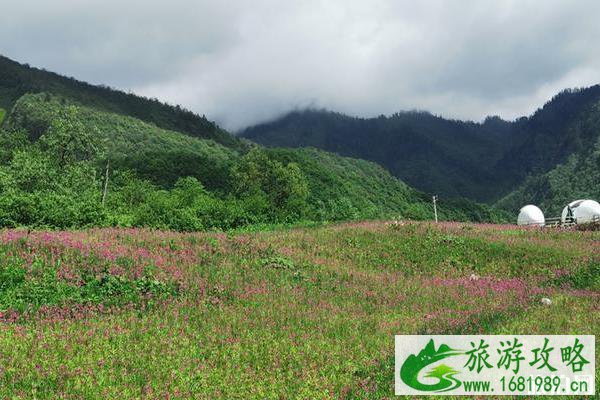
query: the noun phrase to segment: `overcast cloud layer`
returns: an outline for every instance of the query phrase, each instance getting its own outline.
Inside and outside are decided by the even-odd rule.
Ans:
[[[172,0],[159,3],[145,0],[64,0],[42,1],[23,0],[4,4],[0,13],[0,53],[17,60],[94,83],[102,83],[181,105],[221,123],[226,128],[234,130],[275,117],[293,108],[321,107],[361,116],[387,114],[406,109],[423,109],[449,117],[480,120],[487,115],[499,115],[508,119],[530,113],[563,88],[600,84],[600,0],[410,0],[301,0],[295,1],[273,0]]]

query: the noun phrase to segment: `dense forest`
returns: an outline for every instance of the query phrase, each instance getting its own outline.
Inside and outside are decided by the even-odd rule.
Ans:
[[[592,109],[582,115],[577,123],[572,125],[564,134],[566,140],[574,149],[565,161],[554,166],[548,171],[529,175],[522,185],[499,201],[497,205],[505,209],[514,209],[527,202],[540,205],[550,215],[558,216],[565,205],[576,199],[600,199],[600,103],[597,103]]]
[[[492,203],[499,200],[518,188],[527,178],[531,183],[556,167],[574,158],[584,163],[600,135],[598,126],[584,127],[586,118],[595,111],[600,100],[600,85],[584,89],[563,91],[532,115],[509,122],[493,116],[480,123],[447,120],[425,112],[406,112],[375,118],[357,118],[322,110],[295,111],[274,121],[249,128],[241,132],[242,136],[267,146],[314,147],[344,155],[372,160],[384,166],[395,175],[415,188],[447,197],[464,197]],[[547,190],[543,196],[523,196],[516,202],[501,201],[500,204],[514,210],[520,202],[539,201],[555,210],[564,201]],[[598,196],[598,189],[575,190],[569,188],[573,181],[569,178],[562,184],[564,192],[585,193]]]
[[[16,62],[0,55],[0,109],[10,110],[17,100],[26,93],[35,93],[46,92],[65,97],[87,106],[95,109],[134,117],[143,121],[151,123],[164,129],[178,131],[192,136],[211,139],[228,146],[238,146],[242,144],[234,137],[209,120],[179,106],[172,106],[161,102],[156,99],[150,99],[113,89],[109,87],[92,85],[78,80]]]
[[[100,86],[96,86],[0,58],[0,225],[66,228],[90,226],[142,226],[183,230],[239,228],[250,225],[379,218],[433,219],[430,193],[440,194],[440,218],[449,220],[506,221],[523,203],[539,203],[547,212],[556,213],[565,203],[579,197],[600,198],[600,107],[600,86],[562,92],[531,116],[510,122],[491,116],[481,123],[448,120],[425,112],[406,112],[366,119],[320,110],[295,111],[275,121],[246,129],[239,139],[206,119],[182,108]]]
[[[138,226],[187,231],[206,229],[233,229],[251,225],[330,221],[389,217],[419,219],[433,218],[430,197],[409,187],[372,162],[346,158],[315,149],[268,149],[249,143],[239,146],[226,146],[214,140],[196,137],[165,129],[132,117],[96,109],[60,95],[44,92],[24,95],[14,102],[12,109],[3,122],[0,137],[0,226],[22,226],[52,228],[73,228],[93,226]],[[440,202],[440,218],[456,220],[503,221],[506,215],[489,207],[466,201]]]

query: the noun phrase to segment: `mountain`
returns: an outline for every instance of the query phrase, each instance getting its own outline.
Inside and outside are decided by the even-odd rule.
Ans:
[[[408,186],[374,163],[340,156],[315,149],[269,149],[250,144],[240,148],[231,148],[215,141],[163,129],[135,118],[82,105],[71,99],[48,93],[24,94],[15,101],[0,130],[0,226],[24,226],[70,228],[90,226],[143,226],[175,230],[228,229],[263,223],[288,223],[304,221],[329,221],[389,217],[433,219],[430,197]],[[440,218],[450,220],[505,221],[505,215],[489,207],[466,201],[446,201],[439,204]]]
[[[163,129],[176,131],[196,137],[212,139],[219,143],[230,147],[241,146],[240,142],[234,137],[214,123],[183,108],[162,103],[155,99],[149,99],[103,86],[92,85],[78,80],[22,64],[0,55],[0,109],[10,110],[17,100],[26,93],[35,93],[46,92],[59,95],[95,109],[130,116],[155,125]]]
[[[596,103],[592,108],[581,116],[576,124],[569,127],[562,135],[562,140],[568,143],[573,150],[566,160],[553,166],[547,171],[528,176],[521,185],[496,203],[500,207],[510,210],[515,210],[527,203],[538,204],[549,216],[558,216],[565,205],[576,199],[600,199],[600,103]]]
[[[163,129],[135,118],[78,105],[74,102],[65,98],[47,93],[25,94],[17,100],[3,127],[7,132],[20,130],[26,132],[29,140],[34,143],[46,134],[54,121],[62,119],[75,119],[80,125],[82,130],[93,134],[97,140],[105,146],[104,152],[111,160],[113,168],[134,170],[139,176],[165,188],[172,187],[179,177],[192,176],[201,181],[204,186],[211,190],[224,189],[227,174],[233,159],[238,156],[238,152],[213,140],[194,137],[177,132]],[[62,115],[69,107],[73,107],[71,116]]]
[[[509,134],[501,134],[502,121],[481,125],[446,120],[423,112],[405,112],[386,117],[367,119],[350,117],[337,113],[325,111],[308,110],[293,112],[275,121],[243,130],[242,136],[264,145],[290,147],[315,147],[347,156],[372,160],[382,165],[407,183],[424,191],[453,197],[464,196],[479,200],[491,198],[490,187],[495,178],[490,165],[502,158]]]
[[[373,162],[344,157],[321,150],[266,148],[232,135],[206,119],[183,109],[102,86],[95,86],[0,57],[0,226],[36,226],[66,228],[112,225],[121,226],[144,226],[176,230],[227,229],[260,223],[293,223],[303,221],[329,221],[389,217],[433,219],[431,197],[407,185]],[[441,220],[505,221],[507,216],[498,210],[463,199],[452,200],[442,199],[437,206]]]
[[[323,110],[294,111],[274,121],[247,128],[241,132],[241,136],[267,146],[300,147],[315,147],[343,155],[371,160],[381,164],[393,174],[417,189],[447,197],[463,196],[475,200],[493,203],[505,197],[518,188],[528,177],[543,175],[575,155],[585,158],[585,153],[595,142],[600,132],[593,129],[580,129],[582,122],[600,100],[600,85],[589,88],[563,91],[529,117],[524,117],[511,122],[490,116],[482,123],[449,120],[424,112],[404,112],[376,118],[358,118]]]

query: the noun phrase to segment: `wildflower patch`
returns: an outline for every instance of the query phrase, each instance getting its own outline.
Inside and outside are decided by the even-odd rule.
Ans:
[[[103,259],[94,254],[85,255],[74,249],[36,246],[22,238],[16,242],[2,245],[0,249],[0,319],[16,320],[20,314],[35,314],[40,308],[57,307],[79,304],[113,306],[121,306],[127,304],[138,304],[153,299],[161,299],[177,295],[180,290],[178,282],[158,278],[153,267],[149,266],[136,273],[131,273],[135,262],[122,257],[113,261]]]

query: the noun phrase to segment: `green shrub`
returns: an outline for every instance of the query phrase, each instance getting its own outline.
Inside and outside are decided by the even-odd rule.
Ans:
[[[24,268],[25,261],[15,257],[7,258],[6,253],[7,248],[2,248],[3,256],[0,262],[0,311],[11,309],[19,312],[34,311],[43,306],[61,305],[75,302],[81,303],[113,305],[136,304],[148,297],[176,296],[179,292],[179,286],[174,282],[164,282],[157,279],[149,273],[135,279],[119,276],[111,275],[106,269],[99,273],[88,273],[87,270],[79,271],[78,284],[74,284],[60,278],[57,270],[61,264],[51,264],[41,259],[35,259],[28,269]],[[88,267],[97,262],[91,255],[87,261]]]

